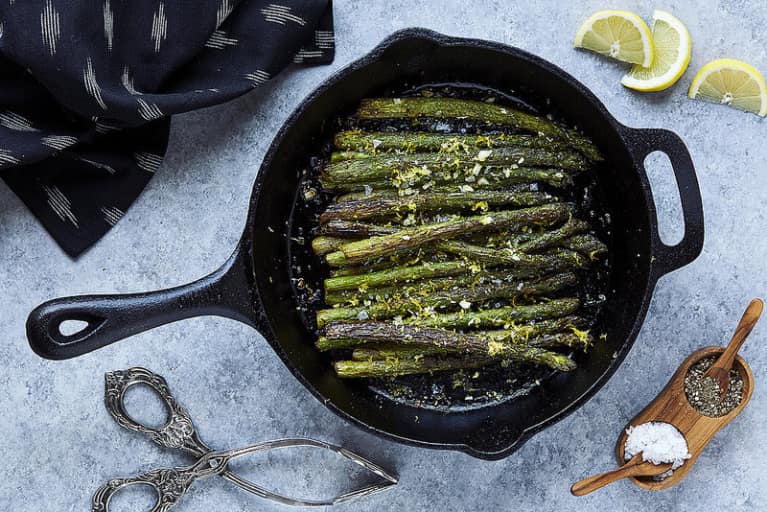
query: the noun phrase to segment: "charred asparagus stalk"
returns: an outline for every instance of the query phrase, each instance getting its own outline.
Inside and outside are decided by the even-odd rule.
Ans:
[[[521,168],[532,167],[554,167],[568,171],[579,172],[587,169],[588,163],[580,153],[569,151],[559,151],[540,148],[496,148],[498,149],[474,151],[466,155],[458,154],[422,153],[410,154],[389,154],[360,159],[351,159],[328,163],[323,170],[324,175],[331,181],[346,183],[358,183],[397,178],[408,173],[428,174],[448,173],[452,176],[456,170],[467,176],[471,175],[477,167],[501,167],[516,166]]]
[[[389,377],[465,368],[475,368],[487,365],[493,362],[493,358],[487,357],[473,357],[464,356],[447,358],[431,357],[418,357],[396,360],[342,361],[337,361],[333,363],[337,376],[344,378],[372,378]]]
[[[591,141],[574,131],[563,129],[547,119],[503,106],[490,103],[454,98],[435,98],[414,97],[410,98],[375,98],[363,100],[356,115],[361,119],[395,119],[442,118],[465,119],[481,123],[505,125],[523,131],[569,141],[571,145],[593,160],[602,160],[601,155]]]
[[[466,354],[482,355],[491,352],[502,352],[505,342],[495,339],[497,334],[503,335],[506,331],[485,331],[476,337],[485,340],[485,346],[478,348],[460,348],[452,346],[433,346],[405,345],[394,342],[355,348],[352,354],[352,359],[357,360],[380,359],[412,357],[417,355],[426,356],[440,356]],[[577,335],[573,333],[555,333],[530,339],[525,343],[516,343],[517,346],[522,346],[547,349],[566,348],[572,348],[585,349],[594,340],[589,334]]]
[[[354,151],[333,151],[330,156],[330,162],[332,163],[355,159],[368,158],[374,155],[370,153]]]
[[[491,331],[477,331],[470,333],[464,333],[435,328],[425,328],[402,324],[398,325],[391,322],[335,322],[327,324],[324,329],[324,334],[317,340],[317,347],[323,351],[353,347],[371,343],[376,344],[389,343],[395,340],[397,344],[408,346],[448,348],[452,351],[460,352],[485,349],[489,340],[501,343],[528,343],[532,340],[548,335],[580,329],[586,325],[585,319],[571,314],[557,318],[544,320],[528,324],[512,324],[503,330]]]
[[[461,303],[479,303],[494,299],[513,299],[519,297],[545,296],[573,286],[577,283],[577,277],[572,273],[564,273],[550,277],[531,281],[515,283],[504,281],[497,285],[460,288],[440,291],[421,298],[404,297],[400,295],[367,306],[361,305],[357,307],[335,308],[325,309],[317,311],[316,318],[318,328],[332,321],[378,319],[391,318],[411,312],[418,313],[440,307],[444,307]]]
[[[421,298],[437,292],[453,288],[461,288],[481,286],[496,286],[509,283],[516,280],[529,277],[530,272],[521,272],[511,269],[496,269],[492,271],[484,270],[471,274],[437,278],[409,283],[404,283],[393,286],[374,287],[359,289],[345,290],[325,293],[325,302],[330,305],[346,303],[350,305],[358,305],[367,301],[381,301],[391,299],[395,297],[412,298]],[[338,271],[346,270],[343,268]]]
[[[491,363],[495,360],[501,359],[505,362],[521,362],[544,365],[560,371],[573,371],[577,365],[568,357],[564,355],[538,348],[500,345],[492,354],[485,355],[464,355],[460,357],[436,357],[418,354],[409,357],[382,359],[372,359],[361,361],[339,361],[334,364],[335,370],[340,377],[352,378],[397,376],[453,369],[481,367]]]
[[[467,274],[475,269],[474,265],[462,260],[435,263],[426,263],[418,265],[394,268],[361,275],[331,277],[324,280],[325,292],[335,292],[345,290],[356,290],[360,288],[372,288],[393,285],[419,279]],[[479,265],[475,270],[479,272]]]
[[[594,236],[586,234],[586,235],[573,236],[573,237],[563,241],[562,245],[568,249],[576,251],[592,260],[596,259],[601,255],[607,253],[608,250],[606,245]]]
[[[424,190],[414,189],[397,191],[390,189],[380,189],[356,192],[350,192],[340,195],[336,200],[337,203],[352,201],[380,199],[396,199],[404,197],[412,197],[424,193],[442,193],[449,194],[473,192],[476,191],[472,187],[466,188],[459,185],[435,185]],[[522,184],[509,185],[505,186],[500,191],[508,193],[513,192],[537,192],[538,187],[534,184],[530,183],[520,183]],[[480,186],[476,186],[478,190],[494,191],[495,189]]]
[[[397,189],[403,195],[411,195],[419,188],[430,188],[439,189],[448,184],[448,190],[454,190],[456,182],[464,184],[458,186],[460,191],[468,191],[476,189],[504,189],[510,186],[521,184],[539,182],[560,188],[572,185],[572,176],[566,172],[555,168],[513,167],[489,167],[471,168],[468,173],[462,172],[434,172],[414,167],[401,173],[370,182],[348,182],[325,175],[320,176],[320,182],[325,189],[338,192],[360,192]]]
[[[356,221],[338,220],[330,220],[322,225],[319,230],[319,234],[323,236],[330,236],[344,238],[353,238],[370,237],[396,233],[400,228],[396,226],[389,226],[375,225]]]
[[[322,235],[314,238],[311,243],[313,252],[318,255],[323,255],[335,251],[342,245],[350,241],[349,239]]]
[[[534,269],[542,273],[558,271],[575,268],[584,268],[589,261],[577,252],[562,249],[555,254],[525,254],[518,249],[500,248],[488,248],[456,241],[446,241],[437,243],[438,248],[444,251],[459,255],[489,264],[496,265],[507,265],[513,268],[523,268]]]
[[[585,232],[590,228],[587,222],[572,218],[558,229],[546,232],[535,238],[521,244],[516,247],[517,251],[525,253],[537,252],[560,244],[561,242],[575,234]]]
[[[517,322],[526,322],[561,317],[575,313],[581,304],[577,298],[562,298],[543,303],[521,306],[512,306],[474,311],[462,311],[455,313],[439,313],[428,316],[411,317],[403,320],[405,324],[421,327],[454,328],[477,328],[510,325]]]
[[[412,197],[380,198],[371,198],[331,204],[320,217],[320,222],[325,223],[331,220],[361,220],[377,217],[396,215],[400,215],[417,212],[450,211],[473,208],[486,210],[489,206],[505,206],[524,207],[537,206],[559,201],[548,193],[538,192],[475,191],[473,191],[475,192],[437,193],[420,194]]]
[[[423,245],[438,240],[471,234],[477,232],[506,229],[513,231],[518,230],[524,226],[550,226],[561,222],[569,218],[572,212],[571,206],[561,203],[517,210],[493,212],[483,215],[460,218],[444,222],[403,229],[395,233],[352,242],[342,245],[339,250],[328,254],[325,259],[332,266],[344,266],[373,257],[383,256]]]
[[[549,138],[536,135],[509,135],[505,134],[477,135],[461,135],[424,132],[364,132],[356,130],[338,132],[335,137],[334,144],[338,148],[358,155],[362,154],[369,155],[379,152],[393,150],[410,153],[423,152],[430,152],[467,153],[474,148],[487,149],[499,147],[524,147],[564,149],[567,145]]]
[[[559,138],[568,138],[568,132],[546,119],[507,107],[494,104],[470,100],[449,98],[409,97],[411,98],[379,98],[363,99],[357,111],[357,116],[361,119],[394,119],[427,117],[428,118],[456,118],[491,124],[507,125],[523,131]]]

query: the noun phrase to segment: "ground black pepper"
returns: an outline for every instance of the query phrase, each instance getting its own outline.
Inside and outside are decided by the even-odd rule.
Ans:
[[[706,370],[713,365],[718,356],[709,356],[698,361],[689,370],[685,378],[685,393],[688,401],[693,408],[701,414],[710,417],[718,417],[727,414],[740,404],[743,397],[743,389],[744,385],[743,378],[737,370],[731,368],[728,392],[720,401],[721,390],[718,382],[710,377],[702,377]]]

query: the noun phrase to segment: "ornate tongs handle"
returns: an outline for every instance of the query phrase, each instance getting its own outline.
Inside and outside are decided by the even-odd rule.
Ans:
[[[130,430],[145,434],[156,443],[164,447],[184,450],[198,457],[202,456],[211,450],[199,438],[191,418],[187,411],[179,404],[171,394],[167,383],[163,377],[141,367],[136,367],[128,369],[105,373],[105,407],[118,424]],[[142,424],[132,418],[126,410],[124,399],[126,391],[133,385],[145,384],[150,387],[165,404],[168,415],[168,419],[165,425],[159,428],[153,428]]]
[[[162,468],[147,472],[137,476],[125,478],[113,478],[99,488],[94,495],[92,501],[92,512],[108,512],[110,500],[120,490],[133,485],[143,485],[152,487],[158,495],[155,504],[149,512],[165,512],[175,505],[191,484],[194,479],[189,468]]]

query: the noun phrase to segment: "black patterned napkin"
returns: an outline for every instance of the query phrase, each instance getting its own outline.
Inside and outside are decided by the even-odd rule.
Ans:
[[[202,108],[235,98],[259,86],[292,62],[310,64],[331,63],[334,53],[331,0],[0,0],[0,175],[68,254],[76,257],[98,240],[121,218],[161,164],[167,146],[170,115]]]

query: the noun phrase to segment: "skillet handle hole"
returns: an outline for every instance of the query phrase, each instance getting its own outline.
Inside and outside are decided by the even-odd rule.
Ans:
[[[643,163],[650,185],[657,212],[658,230],[661,241],[668,246],[674,246],[681,242],[684,236],[684,221],[680,194],[676,182],[674,171],[670,160],[667,154],[661,151],[653,151],[646,156]]]
[[[58,330],[61,335],[68,337],[73,336],[85,330],[88,326],[90,322],[83,320],[63,320],[58,326]]]

